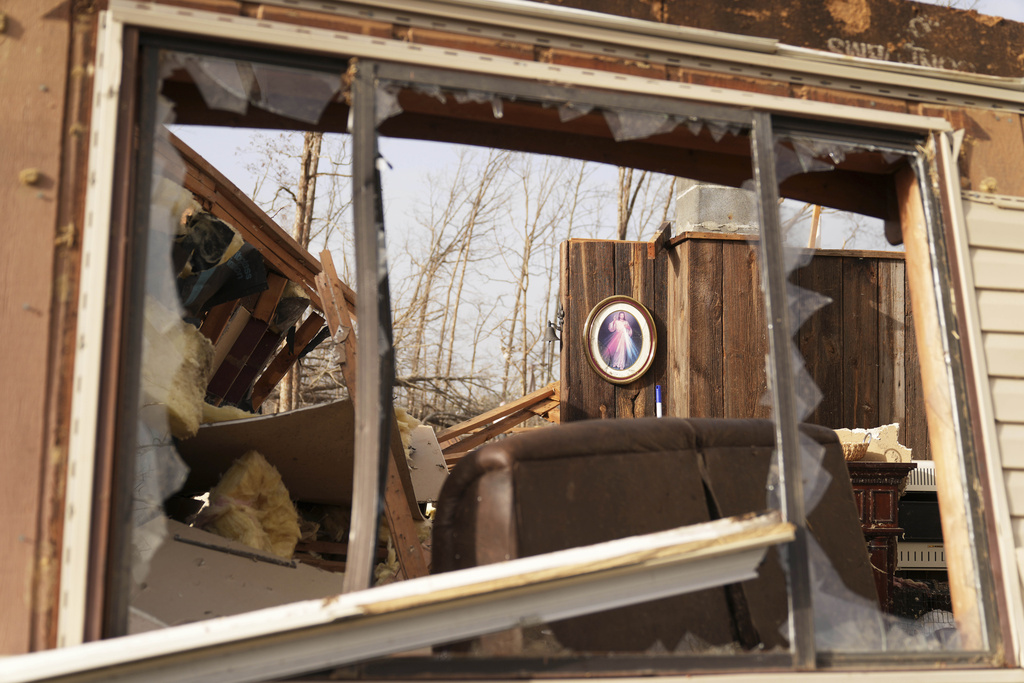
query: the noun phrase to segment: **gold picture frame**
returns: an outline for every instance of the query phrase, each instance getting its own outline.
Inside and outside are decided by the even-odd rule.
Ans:
[[[617,295],[602,300],[590,311],[585,324],[585,347],[588,360],[595,371],[606,381],[617,384],[628,384],[642,376],[650,367],[653,362],[657,345],[657,333],[653,318],[648,310],[639,302],[629,296]]]

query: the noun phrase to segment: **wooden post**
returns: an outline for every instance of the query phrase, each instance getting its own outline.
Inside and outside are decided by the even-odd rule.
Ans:
[[[820,225],[821,205],[814,205],[812,209],[812,220],[808,242],[808,249],[815,249],[820,248]]]
[[[391,458],[389,462],[385,492],[384,509],[401,572],[406,579],[428,575],[429,557],[419,541],[414,518],[420,518],[419,511],[411,491],[411,476],[403,477],[399,468],[406,467],[405,452],[399,435],[396,421],[392,418]],[[329,250],[324,250],[320,256],[323,269],[316,277],[317,289],[324,308],[325,317],[333,337],[340,345],[338,349],[338,359],[348,390],[350,399],[355,400],[356,386],[356,340],[351,331],[351,321],[343,286],[339,279]]]
[[[976,570],[972,556],[972,543],[959,474],[959,460],[950,389],[946,380],[947,372],[934,285],[931,275],[931,260],[921,193],[916,176],[910,167],[896,173],[896,185],[899,201],[900,219],[906,252],[906,268],[909,293],[914,314],[914,323],[932,460],[935,466],[937,492],[947,564],[952,605],[964,650],[982,649],[982,633],[981,614],[974,578]]]

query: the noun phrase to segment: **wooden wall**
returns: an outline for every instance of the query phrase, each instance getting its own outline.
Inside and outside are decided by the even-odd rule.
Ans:
[[[729,236],[694,235],[657,251],[654,260],[644,258],[648,243],[571,240],[563,248],[563,302],[566,312],[562,366],[562,413],[565,420],[653,415],[653,384],[662,384],[666,415],[690,417],[767,417],[765,358],[768,347],[757,250],[745,240]],[[915,459],[928,459],[927,434],[903,257],[900,253],[819,251],[813,260],[790,277],[792,283],[827,296],[833,301],[813,314],[795,335],[809,374],[824,396],[807,421],[834,428],[872,427],[897,422],[901,424],[900,441],[914,450]],[[601,300],[614,294],[631,294],[652,311],[658,325],[659,345],[654,366],[644,377],[630,385],[618,386],[601,380],[586,361],[582,331],[589,311]]]
[[[562,305],[565,311],[562,336],[560,412],[562,421],[602,418],[654,416],[655,412],[655,384],[664,384],[666,355],[663,350],[666,336],[666,290],[657,284],[665,282],[667,261],[662,250],[658,250],[654,258],[649,257],[649,243],[596,240],[571,240],[562,244],[561,259]],[[655,320],[659,348],[653,365],[642,378],[628,385],[616,385],[601,379],[586,360],[583,331],[588,314],[594,306],[604,299],[615,294],[625,294],[633,297],[647,307]]]
[[[58,222],[71,220],[65,209],[72,199],[61,194],[63,126],[71,25],[67,5],[16,0],[3,4],[5,25],[0,38],[0,70],[4,81],[0,93],[0,130],[6,131],[0,147],[0,202],[4,215],[0,225],[0,315],[5,332],[0,367],[6,399],[0,412],[0,517],[3,521],[0,549],[0,656],[26,652],[45,643],[33,642],[34,631],[52,610],[56,596],[48,589],[55,585],[57,540],[51,537],[50,521],[62,517],[62,510],[52,496],[63,453],[51,443],[47,425],[52,418],[51,355],[60,345],[61,320],[54,306],[68,300],[68,273],[54,270],[61,262],[57,228]]]

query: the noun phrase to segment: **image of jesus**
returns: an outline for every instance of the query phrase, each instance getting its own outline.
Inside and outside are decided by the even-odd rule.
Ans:
[[[639,355],[639,349],[633,339],[634,326],[629,320],[633,316],[627,316],[627,312],[619,311],[611,316],[606,325],[608,335],[604,343],[602,351],[602,358],[612,369],[623,370],[633,364]]]

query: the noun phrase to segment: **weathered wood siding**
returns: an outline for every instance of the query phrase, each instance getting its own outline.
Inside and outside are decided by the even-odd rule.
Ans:
[[[744,240],[725,237],[694,236],[658,253],[653,262],[644,256],[645,243],[570,240],[566,249],[566,325],[563,337],[563,413],[565,420],[653,415],[653,384],[663,384],[666,415],[697,417],[769,417],[765,363],[768,346],[757,250]],[[795,336],[809,374],[824,396],[807,421],[834,428],[870,427],[897,422],[901,424],[901,442],[913,449],[916,459],[928,459],[927,434],[903,258],[899,253],[820,251],[810,263],[790,276],[793,283],[829,297],[833,301],[809,317]],[[637,382],[620,387],[601,380],[586,361],[582,329],[592,307],[612,294],[630,294],[650,308],[659,324],[659,345],[654,369]]]
[[[561,421],[601,418],[654,416],[655,412],[655,384],[664,384],[666,355],[662,349],[666,335],[665,323],[666,293],[664,286],[656,286],[656,282],[664,282],[664,263],[659,270],[657,262],[664,259],[662,250],[657,258],[648,258],[648,243],[596,240],[572,240],[562,247],[562,304],[566,313],[562,335],[561,376]],[[629,295],[641,303],[651,312],[657,328],[659,351],[651,368],[638,380],[629,384],[617,385],[605,381],[591,368],[587,359],[583,332],[588,314],[601,300],[617,294]]]

